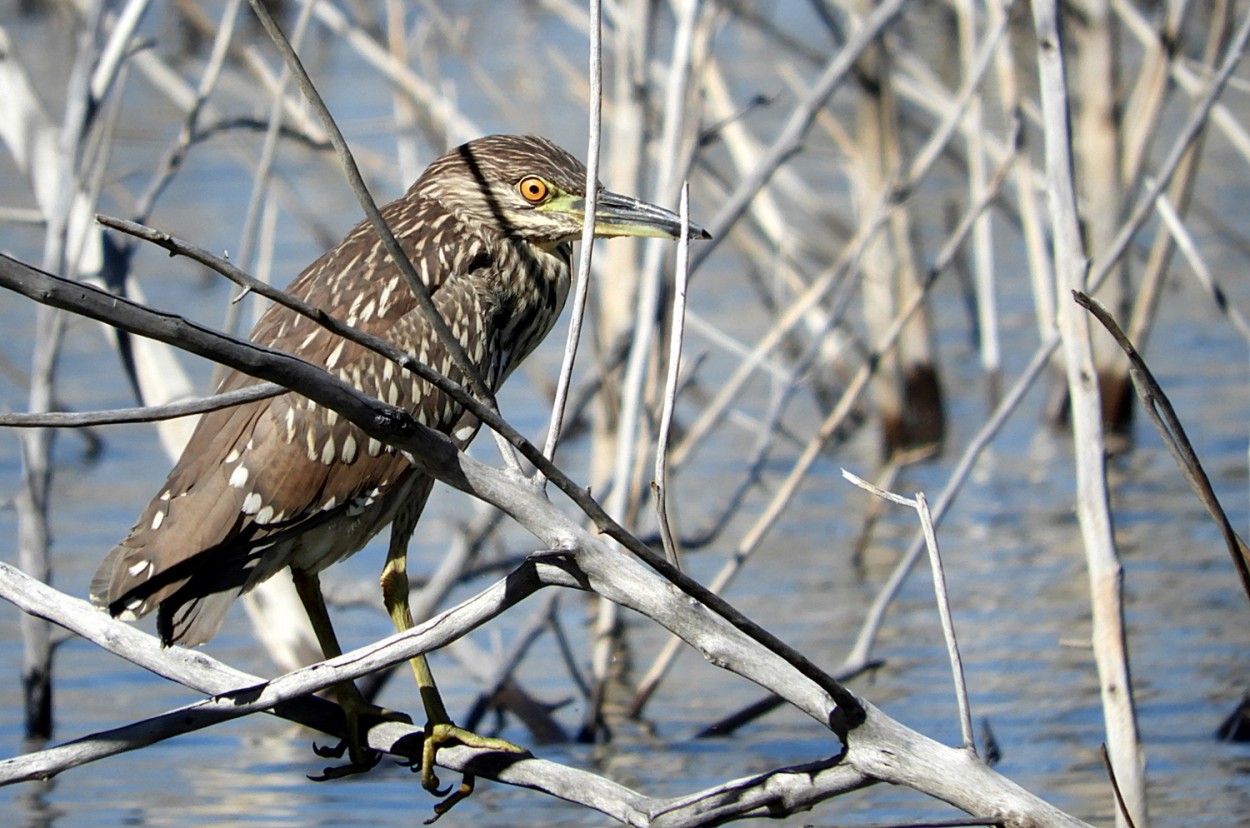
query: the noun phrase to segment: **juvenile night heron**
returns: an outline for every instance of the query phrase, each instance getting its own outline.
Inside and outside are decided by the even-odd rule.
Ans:
[[[115,616],[137,618],[155,609],[161,641],[193,646],[210,640],[236,597],[288,566],[296,586],[327,658],[341,653],[318,584],[318,572],[356,552],[387,525],[392,526],[388,556],[381,578],[384,602],[397,629],[411,628],[405,555],[408,542],[433,484],[399,452],[304,397],[290,394],[205,414],[166,482],[126,538],[106,556],[90,586],[92,600]],[[583,233],[585,167],[545,138],[491,135],[457,147],[432,163],[402,198],[383,207],[381,212],[479,376],[492,393],[550,331],[564,304],[570,284],[571,243]],[[288,291],[349,324],[381,337],[465,387],[471,384],[420,308],[370,223],[363,222],[295,279]],[[419,422],[448,435],[463,449],[473,439],[480,423],[447,395],[372,351],[335,335],[310,319],[275,303],[266,311],[251,334],[255,343],[297,355],[380,399],[408,410]],[[602,190],[598,196],[596,236],[679,237],[680,219],[668,210]],[[429,721],[423,764],[423,786],[437,790],[432,758],[437,745],[453,741],[501,746],[453,727],[422,656],[412,661]],[[377,761],[360,743],[360,716],[373,712],[350,682],[335,689],[347,717],[351,768]],[[234,371],[220,384],[219,393],[257,382]],[[692,226],[691,236],[706,237],[705,230]]]

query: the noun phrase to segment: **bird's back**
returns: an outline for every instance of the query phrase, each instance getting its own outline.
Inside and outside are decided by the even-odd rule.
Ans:
[[[368,436],[335,413],[290,393],[204,415],[173,471],[126,538],[103,561],[90,587],[93,600],[116,615],[141,616],[159,606],[158,627],[165,643],[199,644],[213,637],[235,597],[289,564],[311,574],[356,551],[391,521],[407,497],[425,492],[402,454]],[[492,389],[546,335],[559,312],[568,290],[568,247],[538,252],[488,229],[464,223],[436,201],[422,198],[415,185],[406,197],[383,208],[383,214],[470,359]],[[297,277],[287,290],[353,326],[384,338],[464,386],[467,381],[416,307],[415,298],[366,222]],[[445,394],[372,351],[332,334],[313,321],[277,304],[267,310],[252,333],[253,342],[300,356],[379,399],[411,411],[417,420],[466,446],[478,424]],[[234,371],[222,382],[219,393],[257,382]],[[517,286],[518,266],[527,272]]]

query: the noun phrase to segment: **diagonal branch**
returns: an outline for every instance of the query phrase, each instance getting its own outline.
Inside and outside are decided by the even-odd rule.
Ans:
[[[261,379],[276,382],[336,411],[371,436],[410,453],[417,468],[441,481],[495,505],[554,550],[577,547],[571,540],[585,532],[558,512],[544,496],[519,491],[510,478],[460,453],[448,438],[421,425],[402,410],[366,396],[347,383],[294,356],[229,337],[173,314],[151,310],[101,290],[57,277],[0,254],[0,285],[41,303],[102,321],[121,329],[169,343]],[[859,699],[792,647],[750,620],[733,606],[672,566],[608,516],[596,501],[508,426],[528,460],[545,465],[541,470],[610,536],[683,592],[783,660],[821,690],[804,709],[842,737],[862,721],[864,713]]]
[[[290,355],[235,340],[178,317],[152,311],[93,288],[54,277],[0,255],[0,285],[42,302],[105,321],[126,330],[167,341],[255,376],[280,383],[340,413],[368,434],[411,453],[419,470],[500,508],[552,550],[452,612],[470,628],[525,594],[523,571],[551,573],[551,582],[587,589],[653,620],[678,635],[713,664],[769,689],[838,736],[843,745],[832,768],[832,786],[843,791],[848,778],[856,785],[878,780],[912,787],[978,816],[1022,815],[1020,824],[1069,827],[1083,825],[999,775],[968,751],[946,747],[896,722],[820,671],[816,666],[626,534],[622,535],[648,566],[567,517],[535,489],[458,451],[448,438],[420,426],[403,412],[368,397],[317,368]],[[328,666],[314,667],[326,684],[373,670],[423,651],[428,641],[416,641],[432,628],[426,625],[346,655],[328,665],[345,668],[331,677]],[[439,751],[453,769],[462,757],[472,772],[540,789],[511,775],[534,761],[509,755],[498,768],[481,755],[460,747]],[[698,820],[655,818],[623,805],[610,814],[630,824],[694,825]],[[430,623],[436,626],[450,618],[446,613]],[[800,795],[793,802],[814,802]]]
[[[1089,311],[1112,336],[1125,353],[1129,361],[1129,373],[1144,409],[1159,433],[1192,490],[1217,525],[1237,571],[1244,592],[1250,598],[1250,549],[1233,527],[1226,512],[1221,504],[1174,408],[1137,349],[1104,306],[1083,292],[1073,291],[1073,297],[1077,304]]]

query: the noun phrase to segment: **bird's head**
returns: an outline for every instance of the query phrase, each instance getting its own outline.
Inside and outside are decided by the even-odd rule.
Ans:
[[[495,135],[476,139],[452,150],[432,163],[414,185],[413,192],[436,199],[456,214],[545,248],[580,239],[586,209],[585,166],[566,151],[544,138],[533,136]],[[595,235],[600,237],[621,236],[679,238],[681,231],[680,217],[668,209],[599,188],[596,210]],[[703,228],[690,224],[690,238],[711,238]]]

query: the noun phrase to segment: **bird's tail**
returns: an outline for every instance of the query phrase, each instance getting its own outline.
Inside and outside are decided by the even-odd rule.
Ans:
[[[102,561],[90,583],[89,590],[90,599],[96,606],[106,609],[112,616],[128,620],[134,620],[145,616],[155,608],[159,600],[150,587],[155,569],[150,559],[124,541],[114,547]]]
[[[193,584],[190,575],[179,570],[190,569],[189,560],[162,571],[155,570],[149,550],[134,548],[124,541],[113,548],[102,561],[89,586],[90,599],[95,605],[107,610],[113,616],[130,622],[159,609],[157,624],[162,643],[167,646],[177,643],[188,647],[206,643],[220,629],[227,611],[243,590],[243,581],[213,585],[211,590],[203,584]]]

